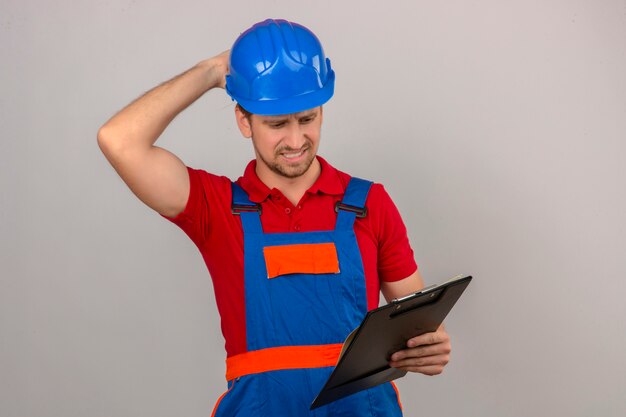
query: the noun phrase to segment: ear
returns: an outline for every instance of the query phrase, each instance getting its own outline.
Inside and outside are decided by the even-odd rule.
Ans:
[[[235,106],[235,113],[237,124],[242,135],[246,138],[250,138],[252,135],[251,120],[249,120],[247,116],[240,110],[238,106]]]

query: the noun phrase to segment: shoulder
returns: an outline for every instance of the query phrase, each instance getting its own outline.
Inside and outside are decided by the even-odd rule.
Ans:
[[[374,182],[371,187],[368,196],[368,203],[375,205],[386,206],[384,205],[393,204],[392,200],[389,194],[385,188],[383,184]]]
[[[213,230],[216,223],[224,223],[225,213],[230,213],[232,191],[231,190],[231,181],[226,177],[209,173],[203,170],[187,167],[190,183],[190,190],[188,199],[184,210],[174,217],[164,217],[176,224],[188,234],[195,243],[199,245],[206,240],[209,233]]]
[[[370,182],[371,184],[367,197],[366,206],[371,209],[377,209],[386,208],[391,205],[393,205],[393,202],[387,191],[383,185],[372,180],[371,179],[359,176],[353,176],[345,172],[331,166],[328,162],[324,161],[324,165],[331,168],[333,174],[338,180],[344,193],[347,189],[348,185],[353,177]]]
[[[210,191],[222,193],[226,190],[230,190],[231,184],[231,180],[226,177],[210,173],[204,170],[187,167],[192,187],[200,188],[205,191]]]
[[[201,169],[195,169],[187,166],[190,184],[190,191],[187,203],[185,209],[176,217],[180,218],[183,217],[192,218],[205,217],[210,210],[213,211],[217,208],[229,206],[232,194],[231,189],[231,181],[226,177],[213,174]]]

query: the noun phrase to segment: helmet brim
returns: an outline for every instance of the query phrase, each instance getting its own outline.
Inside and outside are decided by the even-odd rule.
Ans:
[[[248,112],[259,115],[272,116],[297,113],[321,106],[327,102],[334,94],[334,88],[335,74],[331,69],[326,83],[323,88],[318,90],[292,97],[276,99],[254,100],[247,100],[241,97],[238,97],[228,90],[230,97],[234,100]]]

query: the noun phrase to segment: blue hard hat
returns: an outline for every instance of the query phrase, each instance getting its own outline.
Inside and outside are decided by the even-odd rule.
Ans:
[[[231,48],[229,73],[226,77],[226,90],[230,97],[250,113],[262,115],[277,115],[294,113],[310,109],[322,105],[333,96],[335,75],[317,37],[308,29],[302,25],[284,20],[268,19],[254,25],[239,36]]]

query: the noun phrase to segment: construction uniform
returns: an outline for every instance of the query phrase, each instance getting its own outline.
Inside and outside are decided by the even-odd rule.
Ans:
[[[372,183],[352,177],[336,205],[335,223],[332,229],[306,231],[264,232],[263,209],[267,203],[252,201],[242,187],[236,183],[231,184],[229,213],[223,214],[224,203],[215,202],[208,204],[209,215],[191,214],[187,208],[173,221],[181,226],[194,240],[207,260],[211,255],[205,252],[192,218],[229,217],[241,228],[243,248],[243,290],[237,297],[243,297],[243,319],[237,334],[240,340],[237,348],[231,343],[227,358],[228,391],[221,397],[212,413],[216,416],[402,416],[397,392],[392,384],[388,383],[355,394],[311,411],[309,407],[327,379],[336,363],[342,343],[350,332],[359,325],[367,310],[374,307],[365,278],[364,264],[355,228],[357,216],[366,216],[366,202]],[[221,283],[216,288],[216,297],[222,318],[222,325],[229,350],[229,329],[224,324],[224,314],[230,310],[222,298]],[[396,270],[397,279],[410,275],[416,267],[405,235],[402,244],[406,255],[411,254],[404,271]],[[328,176],[346,179],[346,174],[340,173],[319,157],[322,167],[321,181],[328,181]],[[205,184],[202,188],[212,193],[219,186]],[[216,260],[206,261],[210,271]],[[249,166],[244,176],[251,175]],[[383,247],[388,242],[377,242]],[[238,285],[234,278],[230,284]],[[202,205],[196,201],[192,205]]]

